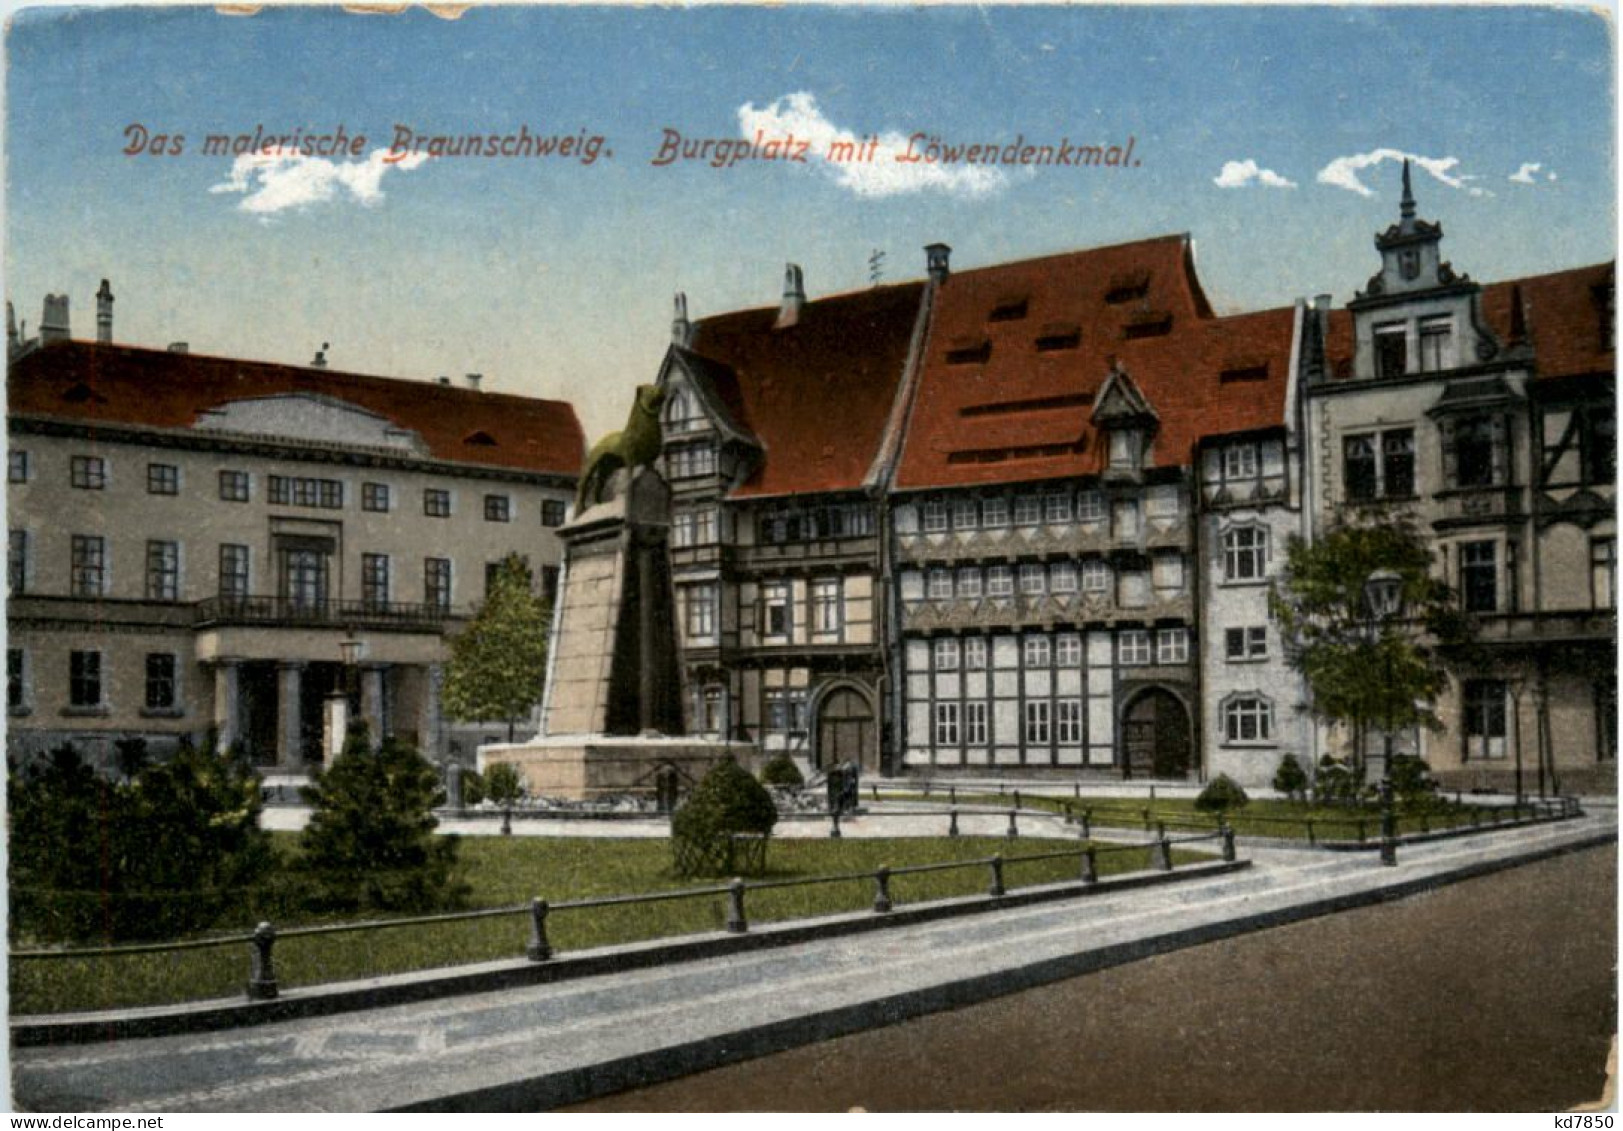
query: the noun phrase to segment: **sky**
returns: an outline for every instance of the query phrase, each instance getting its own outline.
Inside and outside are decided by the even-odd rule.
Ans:
[[[333,368],[419,379],[481,372],[485,389],[574,400],[589,437],[621,425],[635,384],[653,380],[669,339],[673,292],[685,291],[693,317],[778,303],[786,261],[802,265],[811,298],[871,286],[875,250],[883,282],[921,278],[925,243],[951,244],[955,269],[1183,231],[1194,236],[1200,278],[1220,312],[1267,308],[1323,292],[1344,303],[1379,266],[1371,237],[1396,219],[1400,161],[1412,157],[1421,216],[1444,223],[1446,258],[1481,282],[1599,262],[1615,256],[1614,52],[1609,21],[1589,11],[1563,8],[953,7],[474,8],[451,20],[421,9],[367,16],[330,8],[264,9],[249,18],[201,8],[25,9],[11,22],[6,45],[6,294],[32,333],[46,292],[70,294],[75,337],[92,337],[98,281],[112,280],[119,342],[302,364],[325,344]],[[945,147],[1128,146],[1132,159],[1115,168],[924,162],[932,137]],[[412,136],[573,137],[568,156],[434,156],[391,147],[401,126]],[[206,153],[208,135],[330,138],[339,128],[360,141],[342,155]],[[767,159],[737,142],[794,137],[806,160]],[[872,139],[868,162],[829,162],[830,141]],[[676,134],[704,156],[659,160]]]

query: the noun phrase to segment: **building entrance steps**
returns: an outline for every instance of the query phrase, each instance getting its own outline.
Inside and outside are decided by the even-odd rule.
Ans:
[[[1397,867],[1382,867],[1373,855],[1241,849],[1253,868],[1191,884],[1119,892],[811,941],[770,949],[337,1016],[275,1023],[233,1032],[120,1041],[97,1045],[13,1049],[14,1087],[18,1101],[30,1108],[201,1110],[543,1109],[987,998],[1245,932],[1413,894],[1455,881],[1617,840],[1616,815],[1608,814],[1400,848]]]

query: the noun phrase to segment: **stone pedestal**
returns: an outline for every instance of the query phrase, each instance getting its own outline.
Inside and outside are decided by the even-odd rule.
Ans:
[[[717,762],[728,755],[753,772],[761,755],[753,744],[720,742],[700,738],[559,736],[537,738],[523,744],[488,744],[479,748],[478,769],[483,774],[493,764],[512,763],[525,781],[530,795],[570,800],[583,800],[627,794],[654,796],[659,792],[661,773],[674,770],[684,793]]]

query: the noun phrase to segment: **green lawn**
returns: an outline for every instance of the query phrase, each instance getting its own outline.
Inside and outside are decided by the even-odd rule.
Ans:
[[[662,839],[472,837],[461,840],[460,852],[474,908],[523,903],[536,896],[555,901],[715,885],[715,881],[682,880],[671,874],[669,843]],[[11,1010],[20,1015],[169,1003],[241,994],[248,974],[248,946],[233,944],[210,949],[83,959],[13,959],[10,968]],[[290,987],[523,955],[528,933],[527,914],[497,918],[278,940],[274,953],[281,985]],[[1033,855],[1075,845],[1049,839],[959,838],[773,840],[769,847],[767,880],[843,873],[952,860]],[[554,911],[549,918],[549,941],[560,951],[723,928],[726,898],[718,895],[633,906]],[[746,910],[752,923],[871,908],[875,888],[871,879],[749,893]],[[894,904],[985,892],[990,874],[985,866],[892,878]],[[1076,878],[1079,863],[1074,859],[1005,864],[1007,889]],[[1147,868],[1147,849],[1101,854],[1101,875]],[[276,838],[283,853],[291,851],[296,838],[285,833]],[[1205,857],[1179,851],[1179,862]]]

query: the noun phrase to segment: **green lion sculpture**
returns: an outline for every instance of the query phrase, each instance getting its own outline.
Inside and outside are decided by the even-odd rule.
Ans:
[[[640,385],[625,428],[604,436],[590,449],[579,485],[575,513],[581,514],[589,507],[603,501],[603,493],[614,473],[623,468],[631,471],[644,466],[651,466],[660,454],[662,439],[659,411],[665,399],[664,390],[652,385]]]

